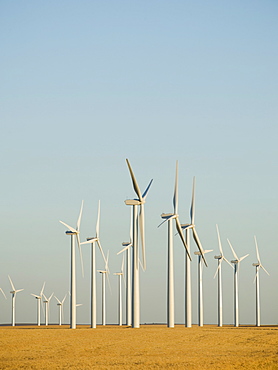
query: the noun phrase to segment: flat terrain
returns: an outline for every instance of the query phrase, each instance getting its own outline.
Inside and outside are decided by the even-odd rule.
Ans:
[[[99,326],[95,329],[91,329],[87,326],[78,326],[76,330],[70,330],[67,325],[62,327],[54,326],[20,326],[14,327],[0,326],[0,369],[64,369],[68,368],[77,369],[216,369],[278,369],[278,326],[269,327],[242,327],[236,328],[229,326],[218,328],[217,326],[207,325],[201,328],[197,326],[186,328],[180,325],[171,329],[161,325],[144,325],[139,329],[134,329],[127,327],[108,326],[104,327]]]

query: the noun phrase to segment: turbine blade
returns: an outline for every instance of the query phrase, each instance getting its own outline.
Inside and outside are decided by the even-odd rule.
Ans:
[[[17,293],[24,290],[25,289],[19,289],[14,291],[16,292],[14,293]]]
[[[80,257],[81,265],[82,273],[82,277],[84,277],[84,268],[83,259],[81,246],[80,241],[79,233],[77,233],[76,236],[78,246]]]
[[[219,264],[215,273],[214,278],[214,280],[219,271],[222,261],[222,258]]]
[[[106,259],[104,253],[99,239],[98,238],[97,243],[103,258],[103,259],[106,264]]]
[[[219,249],[220,251],[222,257],[223,255],[223,251],[221,241],[219,231],[217,223],[216,226],[218,238]]]
[[[146,270],[146,264],[145,247],[145,238],[144,221],[144,204],[141,204],[140,207],[139,221],[140,235],[142,252],[143,266],[143,270]]]
[[[8,274],[8,278],[9,278],[12,289],[15,291],[15,288],[11,279],[9,275]]]
[[[92,244],[93,242],[97,241],[97,238],[93,238],[89,240],[84,242],[81,242],[80,245],[88,244]]]
[[[256,269],[256,273],[253,281],[253,285],[255,282],[258,274],[258,270],[260,269]]]
[[[31,293],[31,295],[38,299],[42,298],[41,297],[37,295]],[[1,288],[0,287],[0,289],[1,289]]]
[[[96,230],[96,236],[98,239],[99,235],[99,231],[100,217],[100,201],[99,199],[98,206],[98,213],[97,217]]]
[[[193,238],[201,254],[203,261],[206,266],[207,267],[208,267],[204,254],[204,252],[199,238],[197,233],[195,229],[195,227],[193,227],[192,230],[193,234]]]
[[[227,260],[223,254],[222,258],[233,268],[232,263],[231,265],[230,261]]]
[[[248,256],[250,255],[248,254],[244,256],[239,259],[239,263],[240,262]]]
[[[131,243],[129,244],[122,249],[122,250],[117,253],[117,255],[118,255],[128,249],[132,244]]]
[[[174,193],[173,200],[174,214],[177,215],[178,213],[178,161],[176,161],[176,167],[175,182]]]
[[[59,304],[62,304],[60,300],[54,295],[55,298]]]
[[[124,254],[122,258],[121,272],[123,273],[124,271]]]
[[[238,260],[239,260],[239,259],[234,250],[228,238],[227,240],[229,244],[235,259]]]
[[[82,199],[81,207],[78,219],[77,224],[76,230],[79,231],[80,229],[80,225],[82,214],[83,209],[83,205],[84,201]]]
[[[158,228],[166,222],[176,217],[174,213],[171,217],[170,215],[169,217],[164,219],[158,226]]]
[[[190,213],[191,220],[191,224],[194,224],[195,220],[195,175],[193,178],[192,196],[191,208]]]
[[[62,303],[62,306],[66,298],[67,294],[66,294],[63,299],[61,303]]]
[[[54,293],[52,293],[48,300],[49,303],[52,298]]]
[[[153,181],[153,180],[152,178],[149,184],[143,194],[142,197],[144,200],[146,198],[151,185]]]
[[[266,269],[265,270],[264,266],[260,265],[263,270],[270,276],[270,275]]]
[[[40,293],[40,296],[42,296],[44,289],[45,285],[45,281],[44,283]]]
[[[257,259],[259,264],[261,265],[260,257],[259,254],[257,242],[256,237],[255,235],[254,237],[256,249],[256,253]]]
[[[192,260],[189,252],[188,247],[183,234],[179,219],[178,218],[177,216],[176,219],[176,228],[178,233],[185,248],[187,254],[190,260]]]
[[[77,230],[67,224],[60,220],[59,222],[61,223],[68,228],[71,232],[76,233],[77,231]]]
[[[132,228],[133,224],[132,226],[133,222],[132,223],[133,219],[133,207],[130,207],[130,214],[131,212],[130,221],[130,243],[132,243],[133,236],[132,233]]]
[[[2,289],[1,287],[0,290],[5,298],[6,300],[7,298],[3,290]]]
[[[112,293],[110,281],[108,274],[109,273],[106,273],[106,277],[108,284],[110,292],[111,296],[112,294]]]
[[[127,158],[126,160],[129,170],[132,180],[134,190],[136,193],[140,201],[144,201],[143,200],[140,189],[136,180],[135,176],[133,172],[130,164]]]

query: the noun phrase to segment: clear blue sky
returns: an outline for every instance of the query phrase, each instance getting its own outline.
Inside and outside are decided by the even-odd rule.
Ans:
[[[129,210],[123,200],[135,196],[124,158],[129,158],[141,188],[145,187],[150,179],[154,179],[146,204],[147,271],[141,277],[141,322],[166,322],[166,282],[167,226],[157,229],[161,212],[172,212],[175,161],[179,159],[179,213],[182,222],[188,222],[192,179],[196,175],[196,223],[204,249],[215,249],[207,258],[209,266],[204,272],[205,298],[205,323],[215,323],[217,319],[216,282],[213,278],[217,263],[213,257],[218,251],[215,223],[219,225],[224,251],[229,259],[233,257],[225,240],[229,237],[238,255],[251,254],[242,263],[240,271],[240,322],[255,323],[255,303],[254,268],[251,264],[256,261],[254,235],[257,236],[262,262],[272,276],[261,275],[262,323],[277,323],[278,302],[277,291],[277,190],[278,186],[277,165],[278,108],[277,99],[278,32],[277,19],[278,3],[274,1],[67,1],[0,1],[1,72],[0,95],[1,147],[1,210],[0,215],[1,235],[0,284],[8,296],[7,302],[0,295],[0,323],[10,321],[9,273],[17,287],[26,289],[17,296],[17,320],[23,322],[36,321],[36,301],[29,293],[38,293],[45,280],[47,296],[53,292],[61,299],[69,288],[69,271],[70,241],[58,219],[75,226],[82,198],[84,210],[81,228],[81,239],[94,235],[98,200],[101,200],[101,239],[105,251],[110,250],[110,269],[112,273],[120,268],[121,260],[116,254],[129,236]],[[175,243],[175,278],[176,322],[183,322],[184,285],[183,248],[177,237]],[[78,322],[89,323],[89,248],[84,246],[85,276],[83,280],[78,266],[78,301],[84,304],[78,310]],[[224,267],[224,323],[233,323],[233,275],[229,266]],[[108,322],[117,322],[117,278],[111,275],[112,296],[108,295]],[[196,294],[197,262],[193,255],[192,269],[193,289],[193,320],[197,321]],[[51,304],[51,321],[58,319],[54,300]],[[64,316],[69,317],[67,303]],[[98,268],[104,267],[99,257]]]

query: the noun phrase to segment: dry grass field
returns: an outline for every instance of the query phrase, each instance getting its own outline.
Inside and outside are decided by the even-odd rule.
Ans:
[[[8,326],[0,326],[0,369],[127,369],[273,369],[278,369],[278,327],[242,327],[236,328],[228,326],[221,328],[209,325],[202,328],[195,326],[188,328],[179,325],[171,329],[161,325],[144,325],[139,329],[134,329],[127,327],[108,326],[104,327],[99,326],[95,329],[91,329],[87,326],[80,326],[75,330],[70,330],[67,325],[62,327],[54,326],[42,327],[30,326],[18,326],[13,328]]]

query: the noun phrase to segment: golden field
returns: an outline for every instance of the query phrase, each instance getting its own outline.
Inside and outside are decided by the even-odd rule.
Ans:
[[[256,327],[244,326],[237,328],[228,325],[221,328],[211,325],[207,325],[201,328],[194,325],[191,329],[180,325],[170,329],[162,325],[142,325],[140,329],[135,329],[108,325],[104,327],[99,326],[95,329],[91,329],[87,326],[78,326],[76,330],[71,330],[66,326],[59,327],[55,326],[19,326],[15,327],[5,326],[0,326],[0,369],[64,369],[68,368],[77,369],[217,369],[278,369],[278,326]]]

